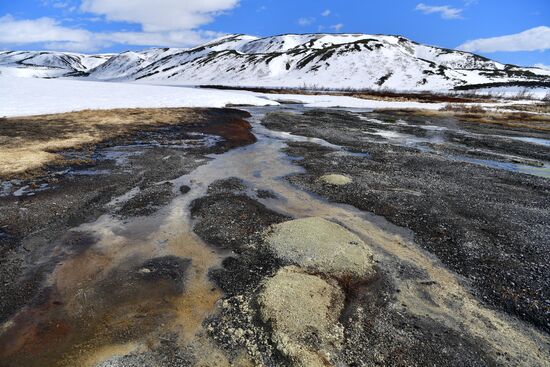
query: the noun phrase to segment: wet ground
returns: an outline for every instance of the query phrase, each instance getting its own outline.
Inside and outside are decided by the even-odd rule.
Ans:
[[[416,242],[437,256],[449,267],[470,280],[482,299],[526,319],[545,331],[550,331],[549,257],[550,221],[548,210],[550,206],[549,163],[550,159],[549,136],[538,133],[517,136],[526,133],[476,125],[429,119],[396,119],[390,114],[354,113],[319,111],[309,111],[298,118],[284,114],[270,114],[264,123],[269,128],[291,132],[303,136],[313,136],[349,150],[370,154],[368,159],[352,156],[303,141],[292,142],[286,150],[290,155],[302,157],[298,164],[306,168],[306,174],[291,176],[290,181],[300,187],[317,193],[333,201],[350,204],[385,217],[393,223],[414,230]],[[354,182],[343,187],[328,187],[316,178],[334,172],[349,176]]]
[[[309,365],[289,349],[288,344],[321,355],[324,365],[379,366],[540,366],[549,365],[550,297],[549,290],[550,198],[550,135],[536,131],[514,130],[454,121],[365,111],[307,110],[295,105],[291,108],[250,108],[249,126],[243,119],[248,115],[234,110],[205,110],[206,122],[155,128],[88,149],[62,152],[88,164],[47,168],[47,174],[30,181],[3,181],[0,187],[0,366],[118,366]],[[276,334],[279,325],[266,321],[260,298],[269,279],[277,279],[281,270],[297,263],[277,257],[265,241],[271,226],[304,217],[320,217],[341,225],[364,241],[374,253],[376,275],[362,278],[322,273],[311,274],[345,294],[336,327],[342,332],[329,349],[321,329],[312,330],[308,337],[285,345]],[[351,183],[336,186],[320,179],[327,174],[345,175]]]

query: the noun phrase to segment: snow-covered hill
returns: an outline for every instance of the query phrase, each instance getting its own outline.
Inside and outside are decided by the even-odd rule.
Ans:
[[[47,51],[0,51],[0,72],[11,75],[19,76],[42,77],[57,77],[84,73],[95,68],[109,60],[114,55],[110,54],[91,55],[61,52]]]
[[[80,75],[91,80],[130,81],[164,84],[282,87],[355,88],[386,88],[400,90],[442,90],[471,85],[498,83],[550,83],[550,71],[534,68],[526,68],[503,64],[469,53],[423,45],[399,36],[352,34],[316,34],[294,35],[290,34],[263,38],[241,35],[231,35],[191,49],[165,48],[123,53],[109,57],[105,55],[83,55],[49,52],[40,53],[24,52],[0,52],[0,71],[8,66],[38,70],[34,76]],[[50,73],[39,68],[49,68]]]

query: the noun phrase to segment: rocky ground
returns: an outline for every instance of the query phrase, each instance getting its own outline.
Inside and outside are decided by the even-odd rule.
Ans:
[[[205,231],[199,230],[199,235],[206,239],[218,234],[221,246],[230,246],[234,235],[253,228],[258,232],[268,231],[269,235],[261,239],[251,239],[249,235],[242,236],[244,248],[238,248],[235,255],[224,260],[222,269],[211,272],[211,277],[223,289],[227,296],[221,307],[221,312],[210,320],[209,329],[217,343],[229,354],[244,348],[263,365],[297,365],[301,366],[346,365],[353,366],[384,365],[391,366],[400,365],[485,366],[498,364],[484,353],[482,341],[469,339],[428,318],[413,316],[394,309],[393,298],[396,291],[384,270],[376,270],[372,260],[341,262],[333,254],[359,259],[372,256],[367,246],[357,236],[336,224],[319,218],[288,221],[263,206],[259,212],[255,201],[241,194],[228,191],[223,199],[218,198],[218,203],[230,217],[242,218],[227,227],[201,210],[202,214],[196,228],[202,228],[205,223],[215,223]],[[317,250],[299,247],[316,243],[322,238],[334,251],[319,257]],[[413,268],[402,268],[403,276],[423,280],[424,274]],[[272,247],[283,244],[295,247],[281,253]],[[257,224],[258,218],[271,218],[267,223]],[[268,224],[276,224],[270,231]],[[216,200],[209,196],[205,201]]]
[[[403,117],[403,113],[297,109],[253,110],[253,115],[267,112],[260,125],[245,122],[246,113],[235,110],[200,110],[200,120],[146,128],[81,149],[60,151],[66,162],[43,168],[44,174],[25,180],[2,180],[0,203],[0,366],[263,366],[548,366],[550,320],[548,252],[550,240],[548,163],[550,156],[547,133],[422,116]]]
[[[152,216],[181,192],[172,180],[188,173],[210,160],[207,154],[222,153],[232,148],[253,143],[256,139],[250,132],[250,125],[242,119],[249,115],[241,110],[197,110],[200,119],[174,124],[144,128],[137,132],[80,149],[65,150],[57,152],[74,164],[43,167],[43,173],[28,179],[3,180],[0,201],[0,320],[2,327],[0,337],[0,365],[16,366],[31,365],[41,366],[67,364],[74,359],[75,349],[81,348],[98,334],[102,334],[102,344],[112,343],[121,337],[117,333],[137,334],[126,326],[107,332],[94,329],[113,315],[97,315],[104,308],[118,306],[126,297],[131,301],[141,287],[149,288],[163,282],[166,289],[151,297],[161,297],[180,292],[188,260],[175,257],[146,258],[140,266],[140,258],[112,267],[107,265],[107,258],[96,264],[97,256],[91,249],[101,241],[97,233],[78,228],[83,224],[91,223],[106,215],[111,216],[113,224],[117,218],[123,222],[133,217]],[[72,265],[71,273],[82,271],[83,277],[96,278],[97,274],[87,274],[84,264],[88,261],[106,273],[105,278],[94,285],[98,299],[88,301],[98,308],[85,315],[75,315],[65,309],[74,301],[77,290],[70,290],[72,297],[63,294],[54,276],[62,264],[78,258]],[[133,274],[132,268],[136,266],[144,271]],[[80,278],[82,291],[86,288]]]
[[[287,150],[290,155],[303,157],[299,164],[306,169],[306,173],[290,177],[292,183],[337,202],[346,203],[383,216],[399,226],[407,227],[414,231],[416,241],[440,259],[452,269],[470,280],[481,299],[525,319],[546,332],[550,331],[550,300],[549,265],[550,223],[548,209],[550,205],[550,183],[548,179],[487,168],[481,165],[452,160],[446,153],[452,152],[467,157],[499,157],[502,162],[509,162],[511,157],[520,162],[531,159],[544,162],[550,161],[550,150],[548,146],[518,142],[511,143],[506,137],[516,133],[482,125],[464,126],[464,130],[443,130],[440,138],[453,144],[443,144],[427,140],[421,143],[422,151],[415,147],[403,146],[380,139],[378,144],[369,139],[380,127],[379,121],[391,121],[384,127],[385,131],[409,134],[413,137],[424,137],[431,132],[424,127],[438,125],[426,118],[408,119],[409,125],[396,125],[394,116],[390,114],[367,114],[376,121],[370,122],[345,112],[311,111],[299,117],[282,114],[270,114],[264,123],[268,128],[292,132],[299,135],[321,138],[331,143],[369,154],[370,159],[335,154],[329,149],[309,143],[291,143]],[[328,185],[316,178],[335,172],[349,178],[351,183],[346,185]]]

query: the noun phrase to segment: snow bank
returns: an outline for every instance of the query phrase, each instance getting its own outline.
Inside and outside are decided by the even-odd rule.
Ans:
[[[446,105],[443,103],[429,103],[409,102],[387,101],[362,99],[353,97],[324,95],[309,95],[287,94],[276,94],[252,93],[258,96],[282,103],[289,102],[298,103],[302,103],[307,107],[329,108],[330,107],[355,108],[368,109],[423,109],[438,110]]]
[[[30,67],[24,66],[0,66],[0,77],[5,77],[46,78],[54,78],[61,77],[68,72],[64,69],[57,69],[45,67],[37,66]]]
[[[541,100],[547,97],[550,93],[550,88],[529,88],[514,86],[509,86],[505,87],[500,87],[482,88],[470,91],[466,91],[465,93],[472,92],[482,95],[483,94],[496,97],[513,98],[520,96],[527,96],[533,99]]]
[[[334,107],[371,109],[384,108],[405,108],[440,109],[444,104],[428,103],[375,101],[343,96],[276,94],[221,90],[124,83],[97,82],[61,79],[20,78],[12,76],[0,76],[0,116],[19,116],[66,112],[87,109],[178,107],[224,107],[230,104],[237,105],[252,105],[256,106],[277,105],[281,102],[290,101],[302,103],[307,107],[317,107],[321,108]]]
[[[132,108],[142,107],[146,108],[163,107],[223,107],[229,104],[237,104],[262,106],[267,105],[277,105],[277,102],[250,94],[228,91],[195,89],[191,88],[144,85],[135,84],[98,82],[52,79],[22,78],[10,76],[0,76],[0,116],[17,116],[67,112],[78,110],[89,109]]]

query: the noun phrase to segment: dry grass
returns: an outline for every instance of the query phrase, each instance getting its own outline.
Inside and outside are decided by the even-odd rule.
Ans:
[[[201,114],[196,110],[181,108],[171,109],[125,109],[103,110],[88,110],[76,112],[26,117],[0,118],[0,177],[6,177],[22,176],[30,171],[36,170],[46,164],[59,163],[62,157],[55,153],[63,149],[84,147],[133,132],[151,126],[157,125],[194,122],[201,118]]]
[[[550,103],[546,103],[542,103],[520,104],[519,103],[509,104],[493,107],[499,110],[498,114],[503,114],[506,116],[510,117],[510,115],[524,119],[529,117],[524,113],[535,114],[550,114]],[[491,111],[484,109],[480,104],[448,104],[439,110],[442,111],[467,114],[486,114]],[[511,110],[521,112],[516,114],[510,112]],[[543,116],[538,116],[538,118],[545,117]]]
[[[477,114],[486,112],[481,106],[477,105],[451,104],[447,104],[446,106],[440,109],[440,111],[455,112],[473,114],[473,113]]]
[[[445,118],[455,118],[459,120],[467,122],[480,123],[499,125],[503,127],[529,129],[541,131],[550,131],[550,114],[544,114],[528,112],[492,111],[481,109],[476,106],[472,108],[468,106],[450,106],[440,110],[400,109],[382,109],[377,111],[382,112],[388,112],[400,115],[412,115]],[[510,109],[507,105],[505,108]]]
[[[299,88],[253,87],[219,86],[221,85],[204,85],[203,88],[209,88],[225,90],[243,90],[261,93],[276,94],[324,95],[341,96],[353,97],[362,99],[401,102],[438,103],[468,103],[481,102],[485,103],[492,102],[496,102],[495,97],[485,94],[479,94],[474,91],[470,92],[433,92],[429,91],[417,92],[410,92],[387,89],[361,89],[345,88],[341,89],[319,88],[312,86],[306,86]]]
[[[513,110],[524,112],[543,114],[550,114],[550,103],[532,103],[534,104],[516,104],[499,107],[500,109]],[[550,98],[549,101],[550,102]]]

